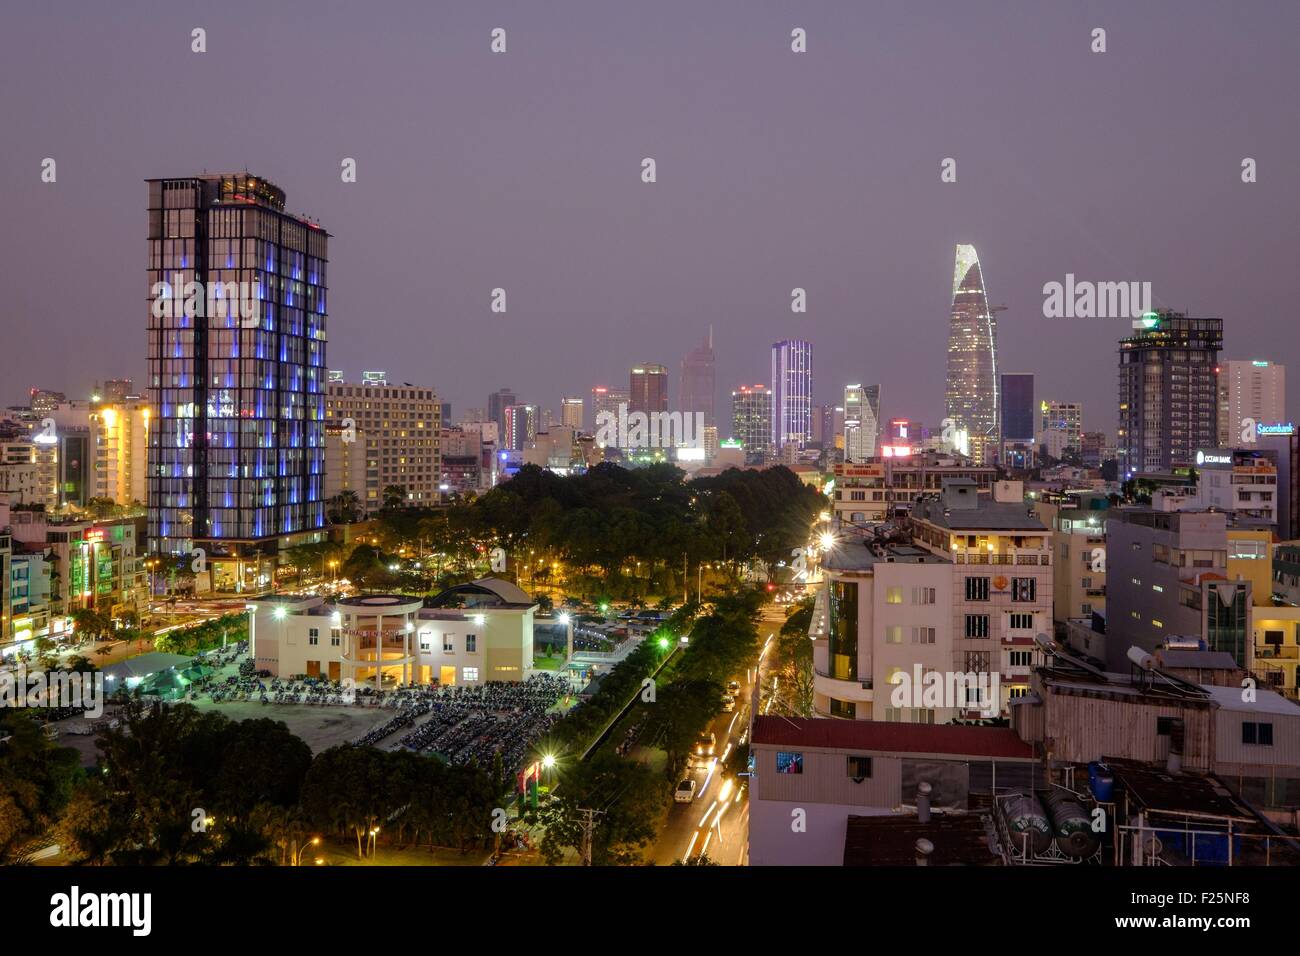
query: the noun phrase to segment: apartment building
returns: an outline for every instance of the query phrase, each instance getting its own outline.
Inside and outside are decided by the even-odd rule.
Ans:
[[[920,495],[940,493],[945,481],[952,479],[970,479],[983,493],[988,493],[996,479],[996,467],[975,464],[968,459],[932,452],[913,451],[909,445],[905,454],[888,454],[875,461],[867,463],[844,462],[834,465],[835,488],[832,505],[837,516],[846,522],[857,524],[879,522],[906,512]],[[881,450],[896,452],[904,446],[888,445]]]
[[[917,500],[908,521],[913,543],[952,562],[953,669],[977,673],[988,671],[1001,674],[1001,706],[1004,711],[1008,701],[1027,693],[1030,673],[1042,657],[1034,639],[1039,633],[1052,633],[1053,597],[1053,562],[1051,533],[1026,502],[1021,481],[996,481],[990,499],[979,496],[977,483],[969,478],[946,481],[941,495]]]
[[[1250,669],[1253,594],[1251,580],[1228,577],[1228,516],[1223,512],[1163,511],[1152,508],[1111,509],[1106,520],[1107,548],[1107,666],[1127,670],[1126,652],[1133,645],[1150,653],[1174,638],[1203,639],[1206,649],[1227,652],[1243,669]]]
[[[1007,701],[1026,690],[1030,670],[1040,657],[1033,638],[1051,631],[1053,582],[1049,531],[1025,504],[1020,482],[999,482],[990,497],[979,496],[977,483],[968,479],[949,479],[940,497],[918,499],[905,527],[872,531],[841,527],[836,545],[822,559],[827,586],[811,633],[814,643],[814,709],[819,715],[885,721],[944,723],[953,719],[990,717],[1005,711]],[[899,686],[912,690],[929,687],[936,692],[894,694]]]
[[[1200,507],[1227,511],[1277,526],[1279,498],[1278,467],[1274,460],[1263,452],[1227,449],[1199,450],[1196,456],[1198,482],[1197,487],[1197,501]]]
[[[1094,613],[1104,615],[1106,607],[1106,547],[1105,522],[1110,502],[1105,496],[1084,492],[1048,495],[1034,503],[1035,512],[1052,534],[1053,572],[1053,616],[1056,621],[1090,621]]]
[[[432,388],[427,386],[395,385],[376,379],[364,383],[328,382],[326,396],[326,424],[346,427],[350,425],[358,430],[365,456],[365,484],[362,504],[367,511],[379,510],[383,502],[383,490],[391,485],[405,488],[407,503],[413,506],[428,506],[439,501],[441,404]]]

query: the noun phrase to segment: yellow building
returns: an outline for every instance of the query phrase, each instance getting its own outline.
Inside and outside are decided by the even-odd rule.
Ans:
[[[1271,606],[1273,558],[1272,532],[1267,528],[1235,528],[1230,525],[1227,530],[1228,553],[1227,558],[1227,577],[1231,580],[1246,579],[1252,582],[1253,603],[1258,607]]]
[[[1300,701],[1300,695],[1297,691],[1297,667],[1300,663],[1300,606],[1276,606],[1256,609],[1253,622],[1254,660],[1253,672],[1260,679],[1261,685],[1294,701]]]

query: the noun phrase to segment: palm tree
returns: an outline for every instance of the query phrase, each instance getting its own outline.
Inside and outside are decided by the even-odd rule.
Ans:
[[[340,492],[330,499],[329,506],[331,520],[339,524],[349,524],[360,520],[362,512],[360,500],[356,492],[349,489]]]
[[[386,510],[394,510],[404,506],[407,499],[407,491],[404,485],[388,485],[383,488],[382,495],[382,507]]]

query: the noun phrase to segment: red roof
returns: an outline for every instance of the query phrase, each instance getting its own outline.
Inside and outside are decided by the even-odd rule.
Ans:
[[[1007,727],[937,725],[826,718],[790,718],[761,715],[754,720],[753,743],[757,744],[918,754],[948,754],[985,757],[1032,759],[1033,749]]]

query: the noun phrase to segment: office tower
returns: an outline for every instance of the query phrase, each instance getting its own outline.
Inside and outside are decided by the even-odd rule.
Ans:
[[[845,387],[843,412],[844,458],[845,462],[864,462],[876,456],[880,442],[879,403],[880,385],[864,386],[860,384],[852,384]]]
[[[452,411],[450,402],[440,402],[440,420],[445,423],[452,422]]]
[[[631,368],[628,407],[629,414],[639,411],[648,414],[655,412],[663,412],[668,410],[668,370],[663,365],[644,365]]]
[[[285,192],[265,180],[243,173],[148,180],[148,279],[155,298],[149,310],[149,397],[153,412],[149,438],[148,538],[155,553],[182,554],[201,546],[217,589],[241,590],[269,583],[271,557],[279,546],[316,537],[325,527],[323,490],[326,359],[328,233],[316,223],[285,213]],[[209,302],[221,290],[240,289],[238,310],[219,300],[204,319],[188,316],[178,299],[189,296],[185,284],[202,282]]]
[[[628,389],[620,387],[610,387],[597,385],[592,388],[593,429],[596,427],[602,413],[608,413],[617,419],[619,412],[619,406],[629,404],[630,394]]]
[[[1002,398],[1001,419],[1001,435],[1004,442],[1021,443],[1035,441],[1034,375],[1030,373],[1003,373],[1001,377],[1001,394]]]
[[[788,444],[801,448],[811,440],[812,380],[812,345],[807,341],[792,339],[777,342],[772,345],[772,430],[771,441],[774,449],[778,450]]]
[[[360,383],[330,382],[327,386],[327,422],[333,426],[345,426],[349,421],[356,430],[355,447],[346,458],[349,465],[357,449],[364,449],[366,482],[364,492],[358,492],[364,510],[375,511],[383,506],[383,488],[396,485],[405,488],[407,503],[418,507],[439,501],[437,488],[441,471],[440,461],[441,403],[431,386],[379,384],[380,379],[373,377]],[[333,489],[343,490],[343,484],[330,479],[327,483]]]
[[[772,439],[773,399],[771,390],[765,385],[742,386],[732,392],[732,439],[741,442],[747,464],[761,464],[773,451]]]
[[[715,359],[711,326],[708,338],[703,344],[687,353],[682,362],[678,407],[685,417],[702,412],[705,426],[716,425],[715,412]]]
[[[583,431],[584,425],[584,400],[580,397],[563,397],[561,405],[561,424],[572,428],[577,432]]]
[[[1228,360],[1221,363],[1219,372],[1218,443],[1220,447],[1235,447],[1256,442],[1259,434],[1257,426],[1286,423],[1285,396],[1285,366],[1265,360]]]
[[[1217,318],[1195,318],[1162,309],[1135,321],[1133,334],[1119,341],[1119,414],[1117,449],[1121,479],[1144,473],[1168,473],[1175,468],[1194,466],[1196,450],[1218,447],[1218,355],[1222,345],[1223,321]]]
[[[957,245],[949,335],[945,410],[945,428],[952,428],[954,436],[965,432],[964,440],[956,440],[957,450],[970,454],[979,463],[989,462],[996,449],[999,420],[999,386],[997,356],[997,322],[989,305],[976,248],[971,245]]]
[[[490,394],[488,398],[487,420],[497,423],[499,433],[503,435],[506,433],[505,416],[505,408],[517,403],[517,397],[511,389],[503,388]]]
[[[95,395],[99,398],[92,397],[92,401],[101,401],[107,403],[114,403],[121,402],[133,397],[138,397],[134,390],[134,382],[130,379],[110,379],[95,387]]]
[[[522,451],[536,438],[540,423],[540,411],[538,406],[533,404],[511,404],[504,409],[505,426],[503,447],[510,450]]]

